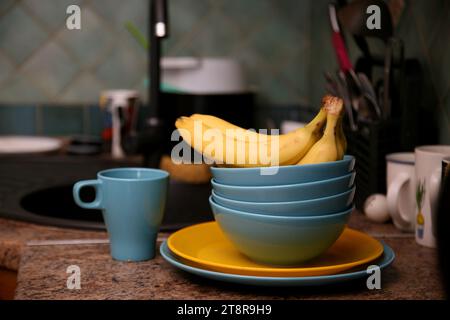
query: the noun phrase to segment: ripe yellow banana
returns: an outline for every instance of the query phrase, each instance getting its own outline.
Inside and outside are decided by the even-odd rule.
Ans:
[[[321,130],[326,120],[326,110],[323,107],[316,116],[308,125],[287,134],[277,136],[261,134],[238,127],[221,119],[212,116],[204,115],[194,115],[188,118],[184,117],[179,118],[175,124],[184,140],[196,150],[205,156],[216,161],[218,163],[224,163],[228,166],[247,167],[295,164],[302,158],[320,137]],[[211,130],[208,135],[204,135],[207,130]]]
[[[325,98],[325,107],[327,110],[327,121],[324,133],[321,139],[314,144],[308,152],[297,164],[310,164],[334,161],[338,160],[339,154],[337,143],[337,126],[341,113],[343,104],[341,99],[329,96]]]

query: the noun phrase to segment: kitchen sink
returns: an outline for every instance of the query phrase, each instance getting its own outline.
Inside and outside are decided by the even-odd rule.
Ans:
[[[30,193],[21,198],[20,204],[22,208],[29,212],[42,216],[53,218],[62,218],[72,220],[90,221],[91,222],[103,223],[103,219],[101,210],[90,210],[79,207],[74,201],[72,195],[72,184],[67,185],[57,186],[36,191]],[[95,190],[91,187],[86,187],[81,189],[80,196],[83,201],[89,202],[95,200]],[[64,207],[64,211],[60,209]]]
[[[119,161],[97,157],[63,156],[54,156],[0,157],[0,216],[25,221],[53,226],[101,230],[105,228],[101,211],[84,209],[77,206],[72,197],[72,186],[76,181],[95,178],[98,171],[110,168],[119,167],[141,166],[140,161]],[[165,213],[161,230],[174,230],[188,225],[213,219],[208,202],[210,191],[210,184],[189,184],[170,179],[169,190]],[[82,189],[81,197],[85,201],[92,201],[95,196],[93,188],[87,187]]]

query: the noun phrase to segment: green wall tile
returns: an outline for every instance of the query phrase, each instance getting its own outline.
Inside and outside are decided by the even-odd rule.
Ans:
[[[56,96],[69,82],[76,73],[76,67],[72,58],[55,42],[47,42],[36,54],[31,57],[21,69],[23,73],[29,80],[33,82],[34,86],[39,88],[44,91],[50,96]]]
[[[78,5],[82,8],[84,7],[80,5],[84,1],[80,0],[22,0],[23,3],[34,16],[50,30],[56,30],[59,28],[64,27],[68,15],[66,12],[67,7],[70,5]],[[84,24],[84,9],[82,12],[82,21]]]
[[[61,136],[81,134],[84,132],[84,124],[83,109],[82,107],[54,106],[41,106],[42,128],[42,133],[46,135]]]
[[[0,18],[0,49],[7,53],[12,59],[18,63],[22,63],[26,59],[44,42],[47,37],[46,31],[30,17],[28,13],[22,9],[21,5],[16,5],[3,16]]]
[[[105,113],[104,112],[98,105],[89,105],[87,108],[87,112],[89,113],[87,126],[86,131],[87,134],[97,136],[101,136],[101,134],[103,129]]]
[[[114,39],[113,34],[108,30],[108,26],[101,22],[101,18],[93,11],[89,7],[85,8],[83,6],[82,13],[82,26],[81,30],[71,30],[64,28],[61,29],[57,36],[58,40],[74,55],[78,68],[88,67],[94,65],[102,57],[102,53],[106,51],[111,46]]]
[[[49,101],[49,97],[32,83],[26,76],[20,73],[15,74],[5,82],[1,84],[0,89],[0,103],[16,103],[20,104],[24,103],[28,104],[32,104]]]
[[[10,106],[0,105],[0,134],[9,134],[28,135],[32,135],[36,134],[35,107],[33,106]]]

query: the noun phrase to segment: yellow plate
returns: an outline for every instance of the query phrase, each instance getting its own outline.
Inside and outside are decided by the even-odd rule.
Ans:
[[[279,277],[292,277],[315,276],[335,274],[359,265],[365,264],[379,257],[383,252],[383,246],[379,241],[364,233],[352,229],[346,228],[338,240],[322,255],[299,266],[291,267],[274,267],[255,262],[239,252],[230,241],[226,239],[216,222],[207,222],[184,228],[172,234],[167,241],[169,249],[185,263],[192,266],[219,272],[243,275]]]

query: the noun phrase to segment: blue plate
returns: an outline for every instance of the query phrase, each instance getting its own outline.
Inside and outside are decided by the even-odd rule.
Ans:
[[[219,281],[250,285],[261,286],[296,287],[297,286],[313,286],[324,285],[368,277],[369,276],[365,269],[358,268],[354,271],[332,275],[305,277],[271,277],[249,276],[230,274],[206,270],[190,266],[182,262],[171,253],[165,240],[160,247],[160,253],[166,261],[177,268],[196,275],[207,278]],[[388,266],[394,261],[395,257],[393,250],[383,242],[384,251],[383,255],[378,259],[374,261],[371,265],[378,265],[382,270]]]
[[[218,183],[212,179],[211,184],[216,194],[225,198],[241,201],[258,202],[274,202],[295,201],[308,200],[326,197],[342,193],[348,191],[353,185],[355,177],[354,171],[346,175],[330,179],[313,182],[295,184],[271,186],[241,186],[227,185]]]
[[[277,173],[273,175],[261,175],[261,167],[249,168],[226,168],[212,167],[211,172],[213,177],[216,182],[229,185],[250,186],[267,186],[291,184],[303,183],[329,179],[347,174],[354,169],[355,161],[354,156],[346,155],[343,160],[331,162],[327,162],[316,164],[294,165],[283,166],[277,167]]]
[[[355,186],[353,188],[343,193],[327,197],[315,199],[299,201],[281,202],[253,202],[233,200],[222,197],[218,195],[212,189],[212,199],[218,204],[228,208],[257,214],[280,216],[316,216],[336,213],[342,211],[347,208],[352,204],[355,192]]]

